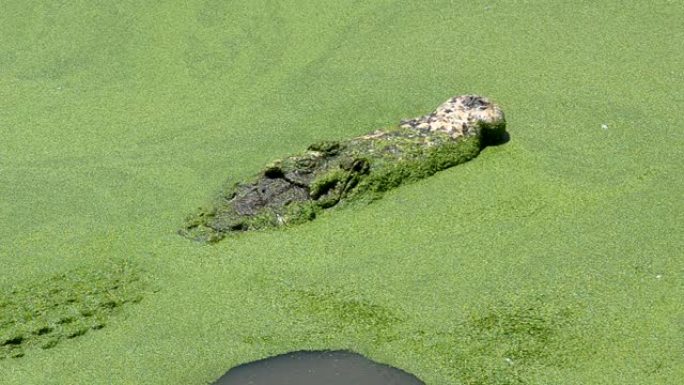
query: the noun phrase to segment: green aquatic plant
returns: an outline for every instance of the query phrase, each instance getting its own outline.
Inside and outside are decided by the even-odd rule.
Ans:
[[[463,384],[472,385],[523,385],[533,383],[530,378],[536,370],[553,368],[561,369],[570,367],[582,358],[581,351],[587,344],[579,331],[582,326],[579,321],[580,303],[560,305],[551,301],[545,296],[522,296],[513,302],[498,302],[472,310],[459,322],[442,330],[430,331],[420,330],[408,338],[418,351],[427,350],[440,357],[438,365]]]

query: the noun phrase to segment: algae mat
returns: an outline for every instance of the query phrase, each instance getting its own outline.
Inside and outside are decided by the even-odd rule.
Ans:
[[[199,1],[154,5],[131,2],[49,2],[3,1],[0,29],[0,287],[31,287],[73,269],[94,272],[113,260],[131,259],[160,290],[108,319],[106,327],[60,343],[49,349],[28,349],[24,357],[0,359],[0,384],[209,384],[233,366],[292,351],[347,349],[414,374],[427,384],[543,384],[547,383],[678,384],[683,380],[682,250],[683,133],[681,121],[684,10],[678,2],[661,0],[649,3],[532,1],[284,1]],[[175,235],[185,216],[227,179],[241,181],[273,159],[295,153],[313,142],[354,137],[428,111],[451,95],[472,93],[489,96],[504,108],[511,139],[505,145],[486,148],[474,160],[389,192],[381,200],[357,210],[343,210],[291,229],[243,234],[224,244],[202,247]]]

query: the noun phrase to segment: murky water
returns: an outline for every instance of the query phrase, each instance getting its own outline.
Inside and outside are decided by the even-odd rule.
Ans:
[[[400,369],[372,361],[359,354],[343,350],[341,351],[297,351],[241,365],[231,369],[212,385],[426,385],[416,377]]]

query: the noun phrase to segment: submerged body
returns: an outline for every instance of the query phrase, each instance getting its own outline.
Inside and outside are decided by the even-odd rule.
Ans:
[[[383,192],[408,182],[424,178],[439,171],[474,158],[483,147],[503,136],[505,132],[505,118],[500,108],[485,98],[473,95],[452,97],[430,114],[408,120],[402,120],[400,125],[343,141],[329,141],[312,144],[304,153],[274,161],[251,180],[233,184],[227,187],[210,207],[202,209],[188,218],[184,227],[179,233],[188,238],[205,242],[214,242],[223,239],[227,234],[304,222],[314,219],[318,212],[349,201],[377,199]]]

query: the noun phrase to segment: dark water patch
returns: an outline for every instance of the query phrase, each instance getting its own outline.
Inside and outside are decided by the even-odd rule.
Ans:
[[[39,282],[33,282],[23,285],[0,289],[0,359],[23,356],[25,352],[33,347],[48,349],[65,340],[85,335],[88,331],[102,329],[114,314],[118,312],[123,305],[139,302],[147,291],[140,269],[131,265],[128,260],[97,269],[77,269],[56,275]]]
[[[350,351],[341,350],[337,351],[297,351],[241,365],[233,368],[212,384],[215,385],[347,385],[351,384],[366,385],[425,385],[422,381],[415,376],[400,369],[372,361],[361,355]]]
[[[23,342],[24,338],[22,335],[11,335],[0,340],[0,346],[15,345],[19,345]]]

